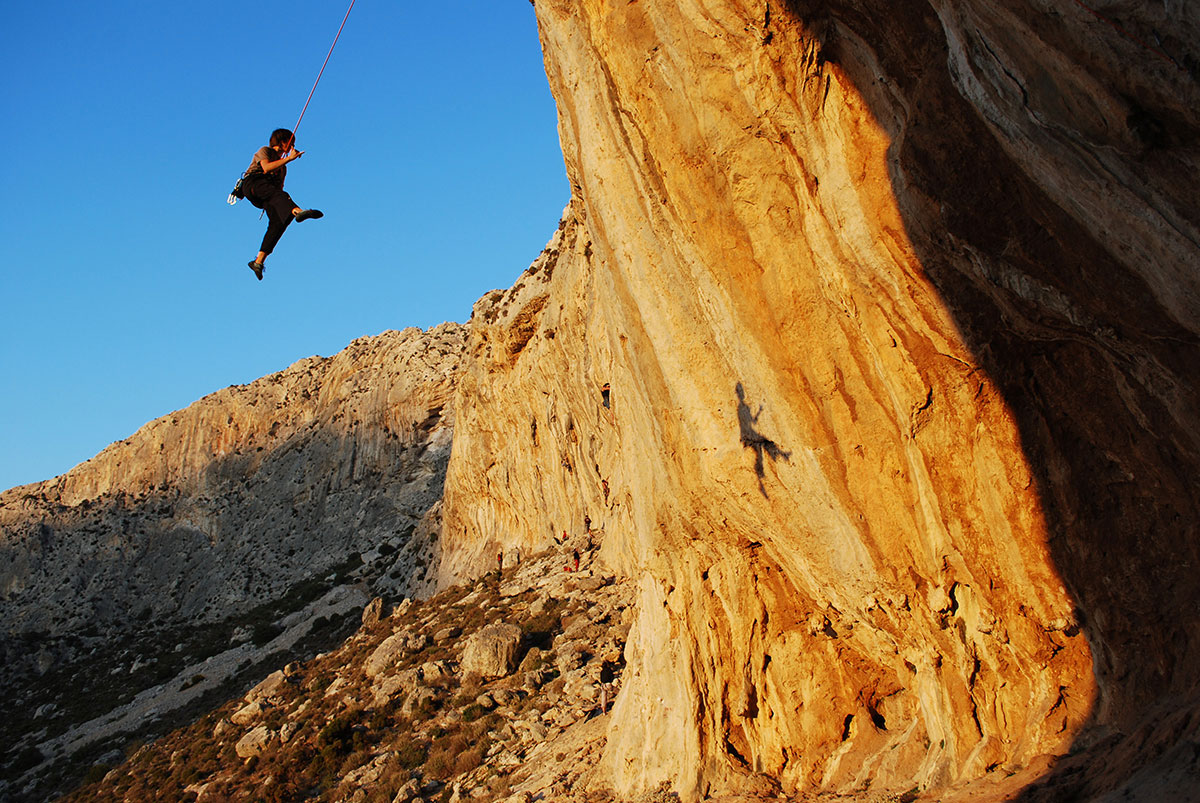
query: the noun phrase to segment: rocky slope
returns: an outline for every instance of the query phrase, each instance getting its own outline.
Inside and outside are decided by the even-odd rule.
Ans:
[[[638,613],[604,763],[621,795],[670,784],[686,798],[780,785],[786,791],[1009,789],[1018,773],[1032,798],[1118,791],[1139,768],[1186,790],[1196,778],[1197,617],[1200,319],[1198,12],[1176,3],[661,0],[535,0],[574,199],[550,252],[514,288],[479,303],[455,404],[459,421],[446,485],[443,581],[475,575],[502,549],[536,550],[588,519],[605,532],[604,557],[638,583]]]
[[[333,358],[311,358],[248,385],[224,389],[155,422],[59,478],[0,494],[0,617],[5,625],[0,641],[5,778],[13,782],[40,762],[40,777],[63,772],[60,761],[90,762],[134,734],[160,729],[170,713],[228,693],[226,684],[253,673],[263,661],[339,638],[338,619],[377,593],[412,594],[432,590],[439,505],[453,422],[450,395],[464,340],[463,326],[448,323],[427,332],[410,329],[358,340]]]
[[[290,663],[192,725],[143,748],[115,770],[96,764],[91,773],[97,780],[65,799],[70,801],[165,800],[210,803],[229,800],[418,803],[429,800],[612,800],[608,793],[593,785],[613,695],[620,686],[624,637],[629,627],[633,588],[603,573],[584,535],[577,540],[472,583],[454,587],[424,602],[407,599],[394,607],[378,598],[364,610],[363,627],[339,648],[305,663]],[[581,553],[579,571],[563,571],[573,549]]]
[[[98,604],[133,574],[124,612],[212,623],[226,604],[253,604],[239,626],[269,623],[252,672],[221,636],[222,689],[280,670],[272,681],[104,780],[106,794],[131,799],[169,778],[196,797],[316,795],[324,799],[582,799],[1137,800],[1187,799],[1200,784],[1200,592],[1197,588],[1200,334],[1200,12],[1187,4],[1084,0],[621,0],[534,0],[573,197],[547,250],[511,288],[480,299],[468,328],[451,332],[426,403],[386,402],[394,356],[361,374],[339,367],[334,397],[359,413],[261,387],[283,429],[220,409],[160,441],[190,445],[177,461],[155,459],[152,438],[134,439],[70,480],[4,497],[4,524],[22,546],[6,554],[5,617],[15,633],[70,632],[95,619],[117,633],[122,615]],[[539,632],[557,666],[576,623],[620,656],[620,692],[609,715],[572,723],[596,665],[584,658],[545,699],[523,688],[525,673],[484,681],[475,629],[521,653]],[[221,549],[256,568],[213,571],[214,587],[152,582],[136,568],[161,562],[141,517],[177,522],[180,542]],[[457,590],[369,626],[314,664],[292,660],[314,641],[302,625],[364,603],[376,591],[420,595],[433,582]],[[555,548],[588,534],[605,577],[594,614],[514,632],[567,596]],[[71,750],[77,731],[30,720],[34,688],[11,694],[44,751]],[[8,638],[5,655],[21,662],[93,647]],[[218,479],[228,539],[190,511]],[[511,591],[470,583],[497,565],[524,561]],[[98,571],[105,594],[58,588],[48,555],[78,584]],[[317,408],[313,462],[286,463]],[[241,483],[261,479],[283,506],[272,516]],[[64,516],[88,551],[52,551]],[[275,527],[267,557],[240,546],[262,525]],[[171,664],[171,694],[211,671]],[[149,718],[146,700],[126,699],[117,719]],[[442,425],[453,372],[454,444]],[[437,543],[405,534],[424,515]],[[482,717],[488,698],[513,725]],[[414,340],[406,360],[437,346]],[[447,449],[443,500],[434,501]],[[284,609],[263,601],[298,593]]]

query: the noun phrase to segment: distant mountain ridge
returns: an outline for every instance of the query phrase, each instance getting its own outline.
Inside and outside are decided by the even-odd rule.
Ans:
[[[203,723],[205,749],[251,761],[296,726],[342,761],[295,798],[373,802],[383,794],[348,765],[384,767],[409,802],[498,796],[515,761],[535,761],[558,777],[523,781],[514,801],[838,799],[1034,801],[1188,799],[1200,785],[1200,495],[1200,83],[1200,6],[1177,3],[886,0],[533,0],[573,196],[546,250],[509,288],[484,295],[466,326],[356,341],[345,355],[295,368],[197,405],[193,417],[162,420],[63,479],[3,496],[5,660],[14,681],[6,776],[107,728],[106,711],[153,718],[130,693],[160,683],[173,700],[213,681],[200,656],[218,656],[226,692],[277,669],[291,710]],[[571,774],[569,743],[472,767],[469,788],[408,776],[352,736],[426,727],[400,709],[356,695],[368,641],[404,645],[403,684],[420,677],[456,718],[479,713],[450,688],[477,690],[448,621],[458,615],[537,620],[538,639],[582,690],[603,669],[562,638],[575,625],[622,653],[619,691],[608,720],[588,727],[588,772]],[[352,612],[374,594],[393,599],[457,585],[461,609],[432,606],[356,635]],[[593,611],[583,585],[557,625],[542,617],[577,552],[622,605]],[[207,755],[211,797],[264,795],[267,774],[222,764]],[[533,707],[560,705],[566,684],[540,700],[495,681],[520,699],[529,734],[486,733],[494,747],[539,742]],[[479,578],[536,554],[513,598]],[[349,635],[336,666],[299,660]],[[322,725],[292,692],[301,687],[330,719]],[[79,751],[74,770],[113,764]],[[191,635],[154,624],[200,622]]]
[[[360,584],[373,594],[413,595],[427,592],[435,583],[437,519],[453,424],[452,389],[466,335],[463,325],[447,323],[425,332],[413,329],[360,338],[332,358],[310,358],[247,385],[227,388],[147,425],[60,478],[12,489],[0,495],[0,659],[6,745],[29,745],[106,710],[96,696],[111,696],[111,707],[195,661],[245,642],[268,643],[284,629],[277,621],[316,603],[338,584]],[[88,673],[99,659],[131,677],[115,687]],[[69,677],[72,666],[80,674],[75,683],[44,690],[41,679]]]

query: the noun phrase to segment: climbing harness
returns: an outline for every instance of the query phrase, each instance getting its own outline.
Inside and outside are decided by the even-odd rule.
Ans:
[[[353,7],[355,0],[351,0],[349,6],[320,70],[296,123],[292,130],[292,137],[284,149],[284,153],[290,150],[295,141],[296,134],[327,65]],[[242,186],[245,175],[242,176],[228,196],[227,203],[231,205],[236,204],[237,200],[243,198]]]

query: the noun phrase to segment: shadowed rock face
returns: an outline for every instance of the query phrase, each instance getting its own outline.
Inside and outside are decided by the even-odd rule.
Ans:
[[[0,797],[14,796],[43,758],[36,783],[55,783],[72,772],[54,762],[95,761],[133,732],[151,735],[173,711],[253,675],[256,664],[296,650],[301,655],[338,638],[340,618],[367,594],[412,595],[431,589],[439,504],[452,435],[451,389],[464,341],[464,327],[446,323],[427,332],[412,329],[359,339],[333,358],[310,358],[248,385],[227,388],[152,423],[59,478],[0,493],[0,673],[3,782]]]
[[[1026,795],[1101,794],[1160,756],[1159,777],[1180,778],[1178,750],[1197,730],[1190,701],[1197,694],[1198,540],[1200,262],[1197,11],[1186,4],[1047,2],[810,2],[539,0],[535,2],[574,198],[548,250],[514,288],[477,304],[456,404],[458,423],[446,487],[443,580],[489,569],[498,548],[537,549],[589,519],[607,559],[641,581],[639,613],[606,757],[616,788],[626,794],[669,780],[685,795],[759,787],[907,790],[1036,780],[1052,755],[1073,753]]]
[[[569,537],[634,580],[638,605],[602,766],[620,795],[671,784],[685,796],[815,789],[903,793],[919,786],[938,798],[1092,799],[1110,791],[1148,800],[1176,798],[1196,787],[1200,714],[1197,565],[1200,338],[1199,11],[1180,2],[785,0],[534,0],[574,196],[545,252],[512,287],[479,300],[470,325],[366,338],[330,361],[308,361],[155,422],[60,479],[0,495],[0,570],[6,671],[25,680],[147,623],[206,623],[293,591],[297,583],[384,543],[397,552],[388,592],[420,591],[432,546],[409,528],[433,528],[454,409],[454,441],[445,480],[439,582],[477,575]],[[5,734],[38,741],[70,725],[48,706],[9,721]],[[141,654],[122,653],[122,678],[143,666]],[[8,694],[23,710],[36,696]]]
[[[227,388],[153,423],[57,479],[9,490],[0,497],[4,563],[0,573],[6,636],[36,631],[54,635],[90,628],[121,629],[148,618],[196,623],[214,620],[282,594],[296,582],[392,540],[398,548],[439,497],[450,437],[449,396],[463,338],[463,327],[449,323],[427,334],[414,329],[361,339],[331,359],[311,358],[249,385]]]

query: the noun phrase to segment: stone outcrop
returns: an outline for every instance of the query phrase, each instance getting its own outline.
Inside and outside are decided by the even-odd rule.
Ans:
[[[516,667],[516,661],[522,640],[521,629],[515,625],[503,623],[494,623],[483,628],[468,639],[463,647],[462,665],[465,672],[474,672],[485,678],[494,679],[508,676]]]
[[[364,625],[337,648],[308,661],[290,663],[197,722],[170,733],[63,800],[93,803],[146,798],[184,800],[190,790],[199,803],[264,799],[304,800],[320,788],[322,800],[350,803],[377,800],[410,803],[457,800],[617,803],[602,787],[601,758],[611,711],[611,694],[623,684],[623,651],[634,584],[603,574],[591,559],[578,575],[562,570],[567,549],[526,556],[520,565],[444,591],[429,599],[408,601],[389,616]],[[478,641],[495,642],[498,630],[525,674],[539,673],[545,681],[531,687],[518,674],[484,678],[470,657]],[[397,643],[413,645],[413,650],[392,651]],[[392,657],[382,665],[375,658],[385,653]],[[458,635],[439,639],[437,634],[457,631]]]
[[[512,287],[481,298],[468,325],[357,341],[346,353],[220,393],[158,422],[60,479],[0,496],[0,592],[16,671],[53,673],[59,658],[37,635],[166,620],[201,622],[288,590],[314,569],[378,595],[419,592],[506,568],[522,579],[369,612],[346,647],[307,666],[301,678],[233,703],[195,739],[235,757],[336,754],[342,779],[319,760],[295,767],[307,788],[339,784],[338,799],[362,799],[365,784],[389,785],[403,801],[470,795],[562,800],[836,797],[955,800],[1172,799],[1194,790],[1200,737],[1200,541],[1200,384],[1200,12],[1188,4],[1088,0],[534,0],[573,196],[544,252]],[[520,619],[498,681],[466,654],[488,621]],[[258,763],[230,761],[198,795],[235,796],[267,782]],[[61,717],[61,700],[37,699],[42,717]],[[604,714],[613,666],[620,672],[615,707]]]
[[[402,547],[438,498],[451,435],[450,392],[465,333],[460,325],[447,323],[426,333],[411,329],[358,340],[333,358],[310,358],[252,384],[223,389],[176,413],[160,418],[57,479],[5,491],[1,496],[0,603],[8,636],[34,631],[56,633],[145,619],[210,620],[284,592],[300,579],[342,563],[351,555]]]
[[[614,785],[624,795],[668,783],[686,797],[754,788],[764,776],[787,790],[944,790],[1016,777],[1033,783],[1054,757],[1072,753],[1030,795],[1111,791],[1170,744],[1196,736],[1187,714],[1158,738],[1153,726],[1197,693],[1196,477],[1200,468],[1200,278],[1198,13],[1183,4],[1032,2],[535,0],[573,199],[545,253],[510,290],[489,295],[476,306],[456,400],[457,426],[444,503],[443,581],[487,571],[499,550],[535,551],[592,523],[606,559],[639,582],[639,614],[626,650],[629,668],[606,751]]]
[[[392,597],[426,592],[432,587],[442,486],[452,435],[451,391],[466,332],[456,323],[422,331],[412,329],[359,339],[333,358],[310,358],[248,385],[228,388],[153,422],[60,478],[0,493],[0,688],[5,689],[1,766],[26,768],[45,758],[52,762],[163,725],[157,721],[231,683],[267,658],[337,643],[345,610],[368,591]],[[48,704],[54,712],[35,721]]]
[[[265,725],[258,725],[244,735],[235,745],[236,754],[241,758],[250,758],[261,754],[276,735]]]

